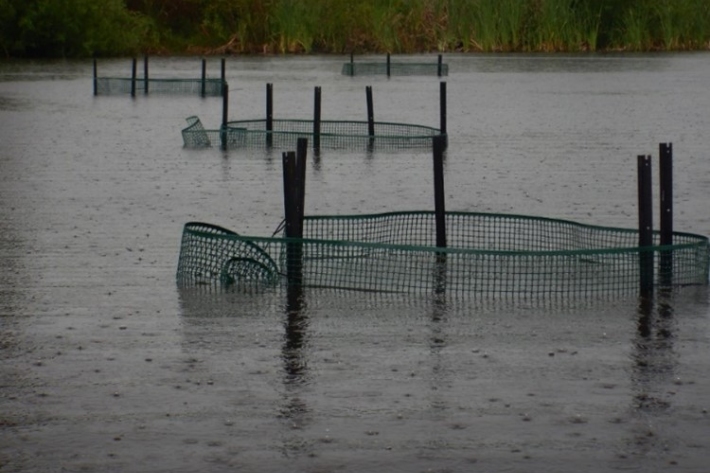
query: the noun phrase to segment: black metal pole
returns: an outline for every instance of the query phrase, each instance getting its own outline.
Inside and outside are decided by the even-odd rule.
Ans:
[[[201,62],[201,97],[205,98],[206,94],[206,60],[204,57]]]
[[[316,85],[314,96],[314,111],[313,134],[314,141],[313,144],[314,152],[317,154],[320,150],[321,117],[321,87]]]
[[[350,75],[353,76],[355,75],[354,56],[354,55],[351,51],[350,56]]]
[[[441,54],[438,55],[437,68],[437,74],[440,78],[442,75],[442,63],[443,59]]]
[[[372,90],[372,86],[366,86],[367,115],[368,125],[368,134],[370,137],[374,137],[375,133],[374,117],[373,94]]]
[[[137,64],[137,59],[133,57],[132,61],[131,92],[131,96],[135,98],[136,90],[136,86]]]
[[[639,222],[639,250],[640,292],[642,297],[646,297],[650,296],[653,290],[654,282],[654,253],[649,248],[653,247],[653,221],[652,198],[652,169],[650,156],[639,155],[637,158],[638,162],[638,200]]]
[[[222,124],[220,129],[220,133],[221,147],[226,150],[228,146],[227,133],[228,116],[229,114],[228,110],[229,100],[229,85],[225,82],[223,82],[222,85],[223,106],[222,113]]]
[[[444,137],[444,148],[446,149],[448,145],[447,120],[447,83],[443,80],[440,84],[440,132]]]
[[[148,55],[144,55],[144,94],[148,96],[149,90],[149,60]]]
[[[442,135],[434,136],[433,143],[434,186],[435,205],[436,241],[436,247],[447,247],[446,228],[446,218],[445,201],[444,178],[443,159],[444,149],[444,138]]]
[[[273,138],[272,134],[273,130],[273,83],[267,83],[266,86],[266,143],[267,147],[273,147]]]
[[[95,57],[93,60],[93,92],[94,96],[98,96],[98,87],[97,66],[97,60]]]
[[[672,143],[661,143],[659,146],[659,170],[660,192],[660,245],[667,246],[673,245],[673,160]],[[673,275],[673,253],[670,249],[669,251],[662,251],[660,255],[660,278],[664,286],[668,286],[672,285]]]
[[[391,66],[390,53],[387,53],[386,64],[386,72],[388,79],[391,75]]]

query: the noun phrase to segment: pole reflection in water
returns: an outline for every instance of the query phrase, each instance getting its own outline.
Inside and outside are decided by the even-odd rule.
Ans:
[[[633,441],[634,447],[643,450],[637,453],[649,453],[663,442],[659,437],[660,432],[655,432],[654,421],[670,412],[672,394],[670,386],[674,381],[674,375],[678,363],[677,354],[674,348],[674,332],[675,323],[671,292],[661,289],[655,297],[651,294],[642,294],[639,298],[636,335],[633,345],[632,359],[633,363],[632,368],[633,415],[642,423]]]
[[[293,455],[308,454],[309,450],[308,443],[295,433],[301,429],[308,423],[309,409],[302,396],[303,390],[309,381],[308,363],[306,357],[306,352],[308,341],[308,316],[306,315],[303,288],[298,284],[288,284],[284,326],[285,331],[282,349],[282,358],[284,370],[283,382],[284,386],[284,402],[281,412],[282,418],[286,421],[288,430],[284,438],[283,455],[288,457]]]

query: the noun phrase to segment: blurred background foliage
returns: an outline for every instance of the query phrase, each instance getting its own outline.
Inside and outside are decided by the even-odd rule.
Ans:
[[[65,57],[116,56],[140,53],[153,54],[207,54],[387,52],[396,53],[463,51],[566,51],[570,52],[612,50],[641,51],[697,49],[710,49],[710,0],[361,0],[353,2],[338,0],[0,0],[0,51],[7,57]]]

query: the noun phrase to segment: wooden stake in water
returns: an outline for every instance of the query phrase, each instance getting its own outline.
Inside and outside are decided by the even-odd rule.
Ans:
[[[440,132],[444,137],[444,149],[446,149],[448,144],[447,129],[447,83],[443,80],[440,84]]]
[[[97,66],[97,60],[95,57],[93,60],[93,92],[94,96],[98,96],[98,87]]]
[[[440,78],[442,76],[443,64],[443,59],[441,54],[438,55],[437,68],[437,74]]]
[[[282,154],[283,166],[284,190],[285,234],[287,238],[299,239],[303,238],[303,224],[305,204],[305,190],[307,143],[306,138],[299,138],[297,142],[297,152],[286,152]],[[287,277],[289,285],[302,285],[302,241],[287,242]]]
[[[443,157],[444,151],[444,139],[443,135],[438,135],[433,138],[434,191],[435,201],[436,244],[437,247],[443,248],[447,246],[446,227],[446,221],[445,198]]]
[[[386,72],[388,79],[391,75],[391,64],[390,53],[387,53],[386,62]]]
[[[639,260],[640,282],[640,293],[641,297],[650,297],[652,293],[654,284],[654,252],[649,248],[653,247],[653,221],[652,198],[652,175],[651,156],[640,155],[637,157],[638,165],[638,200],[639,222]]]
[[[220,133],[221,149],[226,150],[228,146],[227,134],[228,128],[228,121],[229,91],[229,85],[225,82],[223,82],[222,85],[223,106],[222,113],[222,124],[220,129]]]
[[[321,117],[321,87],[316,85],[314,93],[314,111],[313,134],[314,139],[313,146],[315,154],[318,154],[320,150]]]
[[[149,62],[148,55],[144,55],[144,95],[148,95],[149,91]]]
[[[273,128],[273,83],[267,83],[266,86],[266,146],[269,148],[273,146],[273,134],[272,136]]]
[[[206,60],[204,57],[201,62],[201,97],[205,98],[206,94]]]
[[[133,57],[132,62],[132,66],[131,87],[131,96],[135,98],[136,91],[136,87],[137,65],[137,59]]]
[[[373,139],[375,134],[374,115],[373,94],[372,90],[372,86],[366,86],[367,115],[368,127],[368,135]]]
[[[660,143],[659,148],[660,213],[660,245],[667,246],[673,245],[673,160],[672,143]],[[662,251],[660,255],[660,278],[662,286],[671,286],[673,278],[673,251]]]
[[[352,52],[350,54],[350,76],[354,76],[355,75],[354,56]]]

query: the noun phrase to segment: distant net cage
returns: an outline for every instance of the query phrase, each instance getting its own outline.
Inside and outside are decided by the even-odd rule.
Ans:
[[[401,62],[392,62],[389,64],[381,62],[359,62],[357,63],[352,62],[348,63],[344,63],[342,67],[342,75],[352,76],[361,75],[380,75],[403,76],[427,75],[440,76],[447,76],[449,69],[447,64],[427,63]]]
[[[130,94],[133,90],[135,82],[135,94],[144,94],[147,89],[150,94],[177,95],[198,95],[216,97],[222,96],[224,80],[220,79],[201,78],[193,79],[169,79],[151,78],[147,79],[141,78],[136,78],[135,81],[131,78],[103,77],[98,77],[94,79],[95,81],[95,91],[96,95],[115,95]]]
[[[278,148],[294,148],[298,138],[307,138],[312,145],[318,142],[321,148],[332,149],[374,149],[381,150],[431,148],[433,138],[441,134],[439,129],[422,125],[384,122],[374,122],[373,126],[374,134],[370,134],[369,123],[365,121],[321,120],[320,125],[319,141],[315,140],[314,120],[286,119],[273,119],[271,132],[267,130],[267,119],[229,121],[226,126],[218,130],[206,130],[198,117],[192,116],[186,119],[188,126],[181,131],[185,148],[200,148],[216,146],[229,147],[264,147],[268,145]]]
[[[284,281],[290,270],[297,268],[299,285],[307,287],[390,293],[426,293],[443,292],[457,296],[497,299],[569,300],[637,293],[641,276],[640,255],[652,255],[656,283],[678,286],[707,284],[710,261],[709,241],[705,236],[675,232],[673,245],[658,246],[659,234],[654,235],[654,246],[639,248],[637,230],[593,226],[562,220],[524,216],[479,213],[447,212],[446,217],[448,247],[435,247],[435,212],[414,211],[354,216],[305,216],[303,239],[243,236],[208,224],[193,222],[185,224],[177,272],[178,285],[233,283],[264,286]],[[234,264],[235,259],[243,262],[243,268]]]

